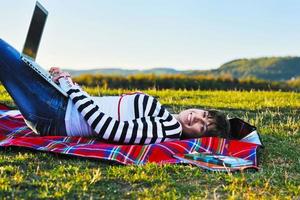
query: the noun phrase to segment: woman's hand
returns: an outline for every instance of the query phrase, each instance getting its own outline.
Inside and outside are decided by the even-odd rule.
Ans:
[[[60,68],[56,67],[51,67],[49,71],[50,75],[51,73],[52,79],[53,81],[57,83],[59,82],[58,80],[63,77],[70,77],[70,74],[66,72],[63,72]]]

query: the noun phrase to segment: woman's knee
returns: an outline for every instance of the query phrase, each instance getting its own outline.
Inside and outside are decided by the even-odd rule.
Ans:
[[[1,74],[6,73],[1,70],[6,70],[6,72],[10,70],[12,70],[13,73],[17,73],[16,69],[14,67],[19,64],[20,64],[21,60],[21,57],[19,52],[14,48],[4,41],[5,40],[0,39],[0,60]]]

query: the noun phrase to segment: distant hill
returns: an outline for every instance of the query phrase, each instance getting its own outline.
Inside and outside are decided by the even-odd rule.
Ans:
[[[240,59],[231,61],[224,64],[219,68],[211,71],[214,74],[230,74],[234,77],[237,78],[254,77],[260,79],[278,81],[282,81],[289,80],[298,76],[300,76],[300,57],[262,57],[264,58],[246,59]]]
[[[142,73],[145,74],[154,74],[158,75],[163,74],[184,74],[193,76],[194,75],[205,75],[210,74],[216,76],[224,75],[225,74],[230,75],[235,78],[244,78],[249,77],[267,80],[279,81],[283,81],[292,79],[292,78],[300,76],[300,57],[261,57],[263,58],[243,59],[239,59],[228,62],[222,65],[218,69],[210,70],[191,70],[181,71],[170,68],[156,68],[144,70],[133,70],[117,68],[107,68],[87,70],[66,70],[74,76],[77,76],[83,74],[94,74],[99,73],[107,75],[124,75],[124,76]]]
[[[181,71],[170,68],[156,68],[143,70],[131,69],[112,68],[102,68],[98,69],[82,70],[65,70],[67,71],[74,76],[77,76],[83,74],[96,74],[115,75],[124,75],[124,76],[136,74],[158,74],[156,75],[165,74],[180,74],[185,72],[183,71]]]

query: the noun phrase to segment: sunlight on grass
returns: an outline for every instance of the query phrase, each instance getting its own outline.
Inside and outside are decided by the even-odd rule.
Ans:
[[[227,112],[229,116],[241,118],[257,126],[266,148],[260,154],[261,171],[254,173],[216,173],[206,172],[196,167],[188,165],[163,165],[149,164],[141,166],[126,166],[113,164],[96,160],[91,160],[44,153],[16,148],[4,148],[0,150],[0,198],[12,199],[16,198],[27,199],[47,198],[88,199],[138,199],[183,199],[187,198],[196,199],[300,199],[300,93],[286,92],[274,92],[252,91],[248,92],[230,91],[202,91],[146,90],[145,93],[155,96],[172,111],[177,112],[188,107],[216,108]],[[104,90],[100,88],[86,88],[87,91],[94,95],[118,95],[129,91],[121,90]],[[1,102],[13,104],[8,94],[0,87]]]

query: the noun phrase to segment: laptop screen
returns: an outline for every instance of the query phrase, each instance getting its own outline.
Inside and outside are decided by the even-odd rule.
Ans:
[[[47,17],[48,13],[46,9],[42,7],[42,5],[38,2],[36,2],[36,4],[31,21],[27,35],[25,42],[24,48],[22,53],[30,57],[34,60],[35,60],[37,53],[42,34]]]

